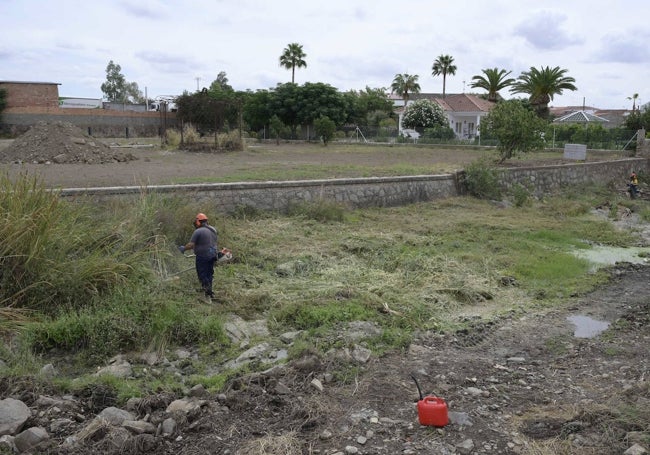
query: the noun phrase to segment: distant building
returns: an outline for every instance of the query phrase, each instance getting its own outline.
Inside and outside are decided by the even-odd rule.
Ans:
[[[0,88],[6,90],[7,96],[6,100],[7,104],[6,109],[17,108],[51,108],[55,109],[59,107],[59,98],[58,89],[59,83],[47,82],[0,81]]]
[[[626,118],[631,114],[631,110],[623,109],[602,109],[591,106],[584,106],[553,106],[549,107],[549,111],[552,118],[557,119],[576,113],[583,113],[586,117],[593,116],[605,119],[607,121],[599,123],[605,128],[612,128],[624,126]]]
[[[442,108],[446,115],[449,123],[449,127],[453,130],[457,138],[462,139],[473,139],[479,135],[479,126],[482,118],[488,114],[495,104],[476,95],[470,94],[446,94],[444,98],[441,94],[417,93],[415,94],[410,94],[407,106],[416,100],[425,99],[438,103]],[[405,110],[403,98],[395,94],[390,94],[388,99],[391,99],[396,107],[395,111],[399,117],[399,133],[401,134],[403,130],[402,125],[402,117]]]
[[[112,102],[108,108],[101,99],[65,97],[59,97],[59,83],[49,82],[9,81],[0,81],[0,89],[5,89],[7,105],[3,112],[0,127],[3,133],[16,136],[23,133],[38,122],[69,122],[81,128],[90,135],[97,137],[142,137],[161,136],[168,128],[177,127],[176,112],[147,112],[147,105],[120,104],[114,107]]]

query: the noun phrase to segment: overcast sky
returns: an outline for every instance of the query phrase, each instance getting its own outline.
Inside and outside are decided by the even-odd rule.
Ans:
[[[513,78],[532,67],[559,66],[575,79],[578,90],[554,97],[551,106],[582,105],[613,109],[632,108],[629,97],[638,92],[638,103],[650,103],[650,2],[646,0],[389,0],[0,0],[0,80],[51,82],[59,83],[59,96],[102,98],[101,85],[106,79],[106,66],[111,60],[120,65],[127,82],[136,82],[149,97],[179,94],[208,86],[222,70],[235,90],[268,89],[291,80],[291,72],[279,66],[279,57],[289,42],[302,44],[308,67],[296,69],[296,83],[324,82],[342,91],[370,88],[389,88],[396,73],[418,74],[422,93],[442,93],[442,76],[432,77],[431,65],[439,55],[451,54],[457,67],[456,75],[448,76],[446,93],[481,92],[470,88],[471,78],[487,68],[507,69]]]

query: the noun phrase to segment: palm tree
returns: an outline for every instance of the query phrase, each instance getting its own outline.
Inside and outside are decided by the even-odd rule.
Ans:
[[[454,59],[451,55],[440,55],[434,62],[432,66],[432,74],[434,77],[442,74],[443,78],[443,98],[445,97],[446,85],[446,75],[455,75],[457,68],[453,63]]]
[[[634,93],[631,97],[627,97],[628,100],[632,100],[633,102],[633,110],[632,108],[633,113],[635,112],[636,108],[636,100],[638,99],[639,95],[638,93]]]
[[[552,100],[554,95],[561,95],[564,90],[570,90],[574,91],[578,88],[574,85],[575,79],[564,75],[568,71],[559,67],[551,68],[547,66],[540,69],[532,67],[526,72],[522,72],[517,81],[512,86],[511,92],[528,94],[530,103],[535,109],[540,117],[548,118],[548,103]]]
[[[420,86],[418,82],[419,76],[417,75],[410,75],[405,73],[403,74],[397,74],[392,82],[391,87],[392,92],[397,94],[404,99],[404,106],[405,108],[409,98],[409,93],[420,93]]]
[[[476,75],[472,77],[473,82],[471,85],[472,88],[481,88],[488,91],[488,101],[496,102],[498,97],[498,92],[503,89],[512,85],[515,81],[515,79],[506,77],[512,72],[504,69],[495,68],[491,69],[483,69],[484,76],[480,75]]]
[[[306,55],[303,50],[303,46],[297,43],[291,43],[283,50],[283,54],[280,56],[279,61],[281,66],[287,69],[291,69],[292,73],[292,77],[291,82],[294,83],[295,77],[295,68],[307,67],[307,65],[304,59]]]

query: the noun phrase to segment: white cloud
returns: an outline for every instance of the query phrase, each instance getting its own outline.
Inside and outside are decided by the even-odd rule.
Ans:
[[[290,72],[279,66],[278,57],[289,42],[301,43],[306,53],[307,68],[296,69],[296,82],[324,82],[342,90],[389,87],[396,73],[418,74],[423,92],[440,92],[443,79],[431,76],[431,66],[436,57],[444,53],[454,57],[458,74],[447,78],[448,93],[468,90],[471,77],[486,68],[505,68],[514,78],[531,67],[548,66],[566,68],[580,90],[555,97],[554,104],[573,104],[584,97],[600,107],[619,108],[627,106],[626,96],[638,92],[642,102],[650,99],[650,49],[646,23],[650,13],[647,0],[608,2],[604,0],[546,0],[541,10],[532,9],[528,3],[511,0],[458,0],[444,3],[425,0],[330,0],[326,1],[276,0],[98,0],[91,2],[79,0],[5,0],[0,2],[0,80],[30,80],[58,82],[63,96],[102,97],[100,88],[109,59],[121,65],[126,79],[148,89],[150,96],[176,94],[195,89],[199,77],[201,86],[209,86],[220,71],[225,71],[231,85],[238,90],[271,88],[290,79]]]
[[[564,28],[567,19],[566,15],[550,11],[538,11],[518,25],[515,29],[515,33],[523,38],[537,49],[544,50],[554,50],[563,49],[575,45],[582,44],[583,40],[575,36]]]

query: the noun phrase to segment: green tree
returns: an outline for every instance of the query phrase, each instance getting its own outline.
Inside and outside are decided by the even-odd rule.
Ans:
[[[138,103],[144,104],[145,100],[144,96],[137,83],[135,82],[127,82],[125,86],[123,102],[127,102]]]
[[[210,91],[215,92],[221,91],[226,92],[234,92],[233,87],[228,84],[228,79],[225,71],[220,71],[217,76],[217,77],[211,84],[209,88]]]
[[[408,106],[405,111],[402,118],[402,126],[406,128],[413,128],[422,133],[425,128],[433,128],[437,126],[448,126],[447,118],[441,106],[436,102],[425,99],[421,99],[415,101]]]
[[[343,94],[347,101],[350,110],[346,122],[353,125],[362,127],[373,126],[378,126],[381,121],[390,117],[393,113],[393,102],[387,97],[385,88],[374,88],[366,87],[365,90],[355,91],[350,91]]]
[[[551,68],[547,66],[540,69],[532,67],[526,72],[522,72],[518,79],[512,86],[511,92],[525,94],[529,95],[529,101],[539,116],[545,119],[549,117],[549,112],[548,105],[555,95],[561,95],[564,90],[569,90],[574,91],[578,88],[574,85],[575,79],[565,75],[568,70],[559,67]]]
[[[479,127],[481,133],[496,138],[499,142],[497,148],[500,155],[500,163],[521,153],[525,153],[543,146],[543,133],[547,123],[538,117],[535,112],[527,108],[522,100],[507,100],[496,104],[487,116],[483,118]]]
[[[321,137],[325,146],[329,143],[334,136],[336,129],[336,123],[326,116],[322,116],[314,120],[314,126],[316,134]]]
[[[410,93],[419,93],[421,89],[418,82],[419,76],[417,75],[410,75],[406,73],[402,74],[397,74],[393,80],[391,87],[392,92],[398,95],[404,99],[404,106],[406,106],[408,102]]]
[[[447,75],[455,75],[457,70],[457,66],[453,64],[454,60],[453,56],[447,55],[441,55],[433,62],[432,69],[432,76],[436,76],[443,75],[443,91],[442,93],[444,99],[446,90],[446,79]]]
[[[322,83],[306,83],[302,86],[298,87],[297,93],[298,105],[298,119],[299,123],[305,125],[312,124],[315,119],[325,116],[332,120],[338,126],[342,125],[347,118],[350,110],[348,99],[334,87],[328,84]]]
[[[488,93],[487,99],[492,102],[496,102],[498,98],[498,92],[501,90],[510,86],[515,82],[515,78],[506,78],[511,72],[504,69],[495,68],[489,69],[483,69],[482,71],[484,75],[476,75],[472,77],[472,81],[471,88],[480,88],[486,90]]]
[[[115,64],[111,59],[106,68],[106,82],[102,83],[101,90],[109,102],[122,102],[126,97],[126,87],[127,83],[125,77],[121,72],[122,68],[119,64]]]
[[[300,123],[299,111],[300,109],[300,88],[297,84],[291,83],[277,84],[270,99],[270,104],[269,109],[271,113],[279,118],[283,124],[289,127],[293,138],[295,138],[297,129]]]
[[[307,66],[305,59],[306,55],[303,50],[303,46],[297,43],[290,43],[283,51],[283,52],[279,59],[280,65],[285,68],[292,71],[292,77],[291,82],[294,83],[295,81],[295,68],[298,67],[299,68]]]
[[[280,138],[281,134],[282,134],[286,127],[285,125],[277,115],[273,115],[269,122],[270,131],[272,135],[276,138],[276,142],[279,146]]]
[[[204,88],[200,92],[190,93],[186,91],[180,96],[176,98],[176,104],[178,108],[177,117],[180,120],[187,123],[192,123],[200,132],[214,132],[222,130],[227,120],[228,109],[232,107],[233,102],[227,99],[218,99],[213,96],[208,89]]]
[[[267,127],[272,116],[271,109],[271,97],[273,96],[271,92],[267,90],[259,90],[253,93],[249,93],[245,98],[242,115],[244,121],[248,126],[251,131],[261,131]]]

